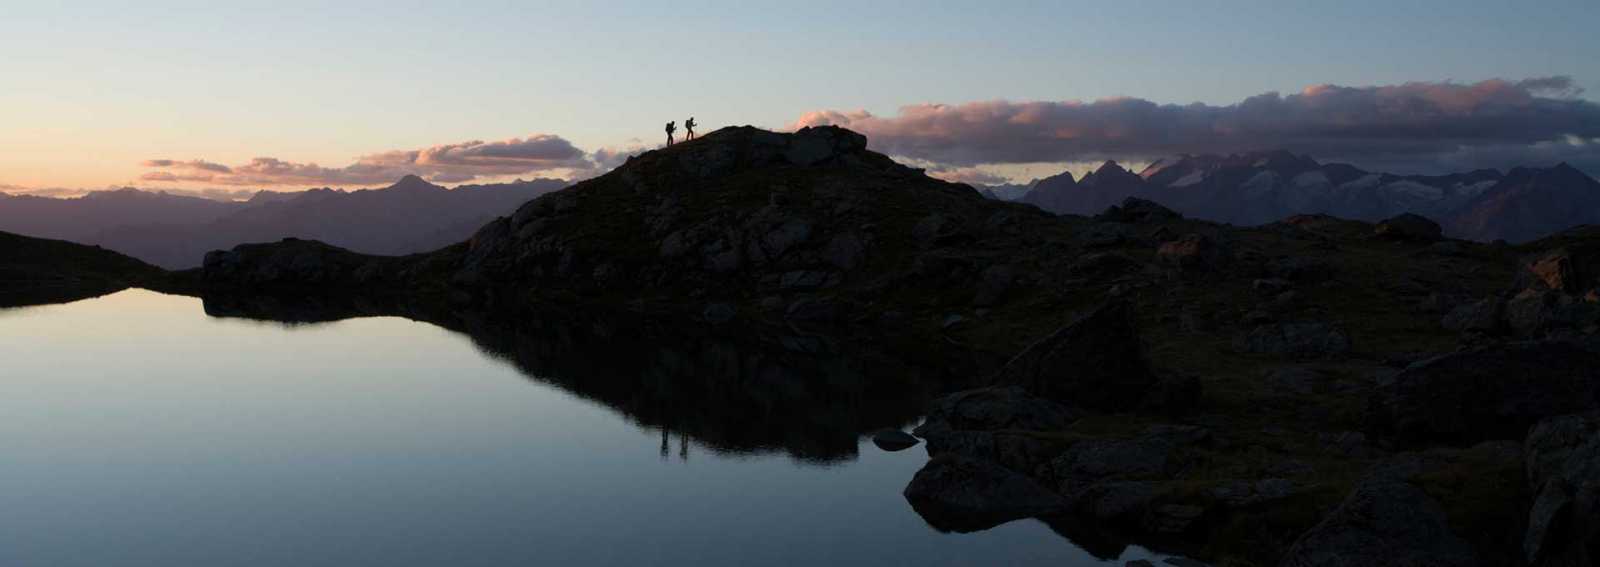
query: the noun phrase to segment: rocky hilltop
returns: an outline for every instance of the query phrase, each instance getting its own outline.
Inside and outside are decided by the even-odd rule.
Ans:
[[[1422,216],[1401,213],[1373,223],[1302,214],[1247,229],[1197,220],[1148,200],[1123,198],[1092,216],[1057,216],[1032,206],[989,200],[968,186],[942,182],[867,150],[862,136],[832,126],[779,134],[746,127],[720,130],[697,140],[642,154],[610,173],[531,201],[479,229],[471,240],[436,252],[402,257],[373,257],[302,239],[209,253],[199,277],[206,294],[366,294],[448,304],[444,311],[517,318],[544,305],[617,310],[673,318],[686,328],[783,329],[791,336],[824,335],[910,358],[961,359],[967,375],[930,403],[917,434],[931,458],[904,491],[909,504],[938,529],[968,531],[1035,516],[1087,549],[1111,557],[1129,543],[1235,565],[1588,565],[1597,552],[1600,379],[1600,230],[1578,229],[1518,246],[1447,239],[1444,227]],[[1106,168],[1103,188],[1132,183],[1127,173]],[[797,339],[782,346],[803,353],[808,343]]]

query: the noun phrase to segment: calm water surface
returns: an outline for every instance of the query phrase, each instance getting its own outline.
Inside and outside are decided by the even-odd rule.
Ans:
[[[927,458],[921,447],[889,454],[863,439],[842,457],[812,460],[782,447],[736,450],[644,424],[633,414],[554,385],[475,345],[472,338],[428,324],[390,316],[296,325],[206,316],[199,299],[132,290],[68,304],[0,311],[0,565],[677,565],[1102,564],[1041,523],[1021,520],[976,534],[943,534],[928,527],[899,492]],[[1133,547],[1118,561],[1151,556]]]

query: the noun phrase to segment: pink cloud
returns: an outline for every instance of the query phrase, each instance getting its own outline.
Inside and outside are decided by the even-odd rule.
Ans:
[[[145,173],[140,179],[155,182],[205,182],[222,185],[243,186],[377,185],[392,182],[407,174],[419,175],[436,182],[451,183],[468,181],[482,177],[558,172],[584,172],[596,167],[587,154],[560,136],[542,134],[493,142],[476,141],[441,145],[415,150],[396,150],[361,156],[352,164],[341,167],[326,167],[313,163],[297,163],[270,157],[257,157],[246,163],[231,166],[200,160],[181,161],[166,159],[147,160],[141,165],[163,169]]]
[[[871,147],[885,153],[954,166],[1109,159],[1145,159],[1178,153],[1218,153],[1278,148],[1330,158],[1397,158],[1418,164],[1437,163],[1445,156],[1458,155],[1465,149],[1530,148],[1571,137],[1586,140],[1600,138],[1600,104],[1576,97],[1582,91],[1567,77],[1547,77],[1520,81],[1490,80],[1474,83],[1414,82],[1397,85],[1361,87],[1314,85],[1294,94],[1265,93],[1226,106],[1161,104],[1125,96],[1091,101],[988,101],[959,104],[921,104],[902,107],[896,116],[877,116],[865,111],[822,110],[803,114],[792,127],[833,124],[867,134]],[[1583,159],[1600,167],[1599,148],[1590,147]]]

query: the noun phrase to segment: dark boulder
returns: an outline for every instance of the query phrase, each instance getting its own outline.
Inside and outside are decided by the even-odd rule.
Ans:
[[[1374,392],[1369,416],[1374,433],[1392,435],[1397,441],[1409,445],[1455,444],[1463,446],[1487,440],[1521,439],[1534,424],[1547,417],[1600,409],[1600,355],[1570,343],[1555,340],[1506,344],[1444,355],[1412,364]]]
[[[1479,564],[1471,545],[1451,530],[1445,512],[1437,502],[1423,491],[1390,472],[1384,471],[1369,476],[1359,483],[1342,503],[1313,528],[1297,540],[1280,563],[1280,567],[1335,567],[1356,566],[1433,567],[1475,566]]]
[[[1600,322],[1600,304],[1559,292],[1530,287],[1506,302],[1503,315],[1505,325],[1518,336],[1536,338],[1567,335],[1584,330]]]
[[[1391,240],[1396,240],[1430,242],[1436,241],[1442,238],[1442,230],[1439,224],[1422,216],[1410,213],[1404,213],[1379,222],[1374,230],[1374,235],[1380,238]]]
[[[1526,257],[1521,262],[1523,269],[1518,275],[1518,287],[1551,290],[1573,295],[1585,293],[1600,284],[1600,246],[1583,246],[1576,245],[1557,248]]]
[[[953,454],[942,454],[932,458],[913,478],[902,493],[914,510],[931,526],[941,531],[969,532],[983,530],[1017,519],[1059,513],[1064,508],[1060,497],[1027,477],[990,461]]]
[[[994,384],[1020,386],[1032,394],[1067,405],[1107,411],[1133,410],[1157,380],[1148,366],[1134,321],[1131,304],[1125,301],[1113,301],[1097,308],[1029,346],[1003,366],[994,379]]]
[[[1600,413],[1553,417],[1534,427],[1525,443],[1527,480],[1537,496],[1529,511],[1527,530],[1523,540],[1524,559],[1531,565],[1571,567],[1593,565],[1600,559]]]

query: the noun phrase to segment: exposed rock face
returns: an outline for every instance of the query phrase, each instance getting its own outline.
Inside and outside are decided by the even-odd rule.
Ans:
[[[1510,344],[1445,355],[1413,364],[1375,392],[1372,404],[1373,426],[1381,433],[1389,433],[1402,443],[1467,445],[1490,439],[1521,439],[1532,425],[1548,417],[1600,408],[1600,356],[1568,342],[1541,341]]]
[[[1174,268],[1183,273],[1204,273],[1216,271],[1228,264],[1231,259],[1231,254],[1228,249],[1211,238],[1200,234],[1187,234],[1174,241],[1162,244],[1157,251],[1158,258],[1165,264]]]
[[[1148,367],[1133,319],[1131,303],[1115,301],[1097,308],[1028,347],[1006,364],[995,377],[996,384],[1020,386],[1028,392],[1065,405],[1112,411],[1133,409],[1157,380]]]
[[[1406,213],[1382,221],[1374,228],[1374,235],[1383,239],[1429,242],[1436,241],[1442,238],[1442,230],[1439,224],[1419,215]]]
[[[1438,503],[1421,490],[1393,475],[1380,472],[1362,481],[1338,508],[1296,542],[1281,563],[1281,567],[1339,567],[1355,565],[1410,567],[1463,567],[1480,565],[1469,543],[1451,531],[1445,514]]]
[[[1526,271],[1518,275],[1524,287],[1537,286],[1541,288],[1569,294],[1582,294],[1600,285],[1600,248],[1584,246],[1564,246],[1525,258],[1522,263]]]
[[[904,495],[915,511],[934,527],[942,531],[970,532],[986,529],[1012,520],[1061,512],[1063,503],[1060,497],[1023,475],[989,461],[947,452],[932,458],[913,478],[904,491]]]

